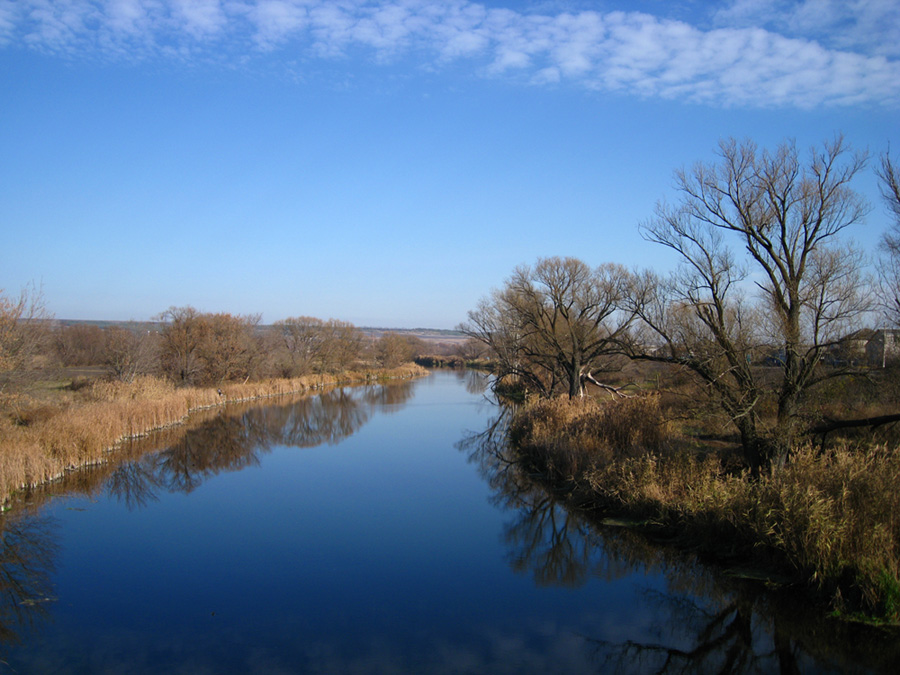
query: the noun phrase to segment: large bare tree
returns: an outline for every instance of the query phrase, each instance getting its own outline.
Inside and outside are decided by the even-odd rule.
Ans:
[[[360,357],[363,347],[363,334],[352,323],[334,319],[324,321],[315,317],[301,316],[288,318],[275,323],[275,333],[280,354],[280,370],[284,375],[295,376],[309,373],[338,372],[348,370]]]
[[[900,328],[900,166],[891,157],[888,150],[882,155],[880,166],[875,170],[881,182],[882,195],[893,217],[893,221],[882,237],[878,262],[879,284],[879,303],[889,323]]]
[[[97,365],[101,361],[104,348],[104,330],[99,326],[91,324],[75,324],[56,327],[53,333],[53,343],[60,362],[64,367]]]
[[[459,327],[464,333],[487,347],[498,364],[499,378],[516,377],[528,387],[548,396],[561,391],[572,397],[582,396],[586,380],[595,380],[593,374],[615,351],[616,342],[628,329],[634,313],[622,309],[629,274],[618,265],[606,264],[593,269],[577,258],[540,258],[534,266],[523,265],[515,269],[502,290],[496,291],[469,314],[469,321]]]
[[[841,137],[813,149],[803,162],[794,144],[785,142],[773,151],[761,150],[752,142],[722,141],[715,163],[701,163],[675,174],[680,200],[676,206],[659,204],[654,218],[641,227],[645,238],[676,251],[682,266],[667,279],[648,272],[638,278],[633,298],[648,337],[631,348],[634,357],[679,364],[703,381],[738,430],[748,462],[754,470],[783,464],[804,425],[803,402],[811,387],[840,371],[821,368],[822,355],[845,337],[868,307],[861,279],[862,256],[839,236],[845,229],[861,221],[868,208],[849,183],[865,167],[866,155],[851,151]],[[766,354],[777,364],[777,375],[764,382],[753,362]]]

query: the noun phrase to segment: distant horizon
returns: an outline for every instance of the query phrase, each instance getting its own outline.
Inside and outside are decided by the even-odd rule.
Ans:
[[[375,331],[388,332],[392,331],[405,332],[442,333],[448,333],[456,335],[465,335],[462,331],[455,328],[443,328],[418,326],[409,328],[396,326],[384,326],[358,325],[354,324],[355,328],[361,331]],[[48,321],[65,324],[87,324],[91,325],[106,324],[158,324],[163,325],[167,321],[160,319],[148,319],[144,320],[130,319],[126,320],[108,319],[82,319],[62,318],[53,316]],[[259,327],[273,327],[278,323],[277,322],[260,322]]]
[[[0,1],[0,82],[6,95],[0,114],[0,204],[5,240],[0,259],[0,289],[13,296],[30,283],[42,288],[51,313],[83,320],[145,320],[172,306],[193,306],[202,312],[260,313],[266,323],[296,315],[337,318],[359,325],[455,327],[517,267],[550,256],[574,256],[594,266],[607,262],[666,271],[677,263],[671,252],[642,240],[637,226],[652,217],[658,200],[675,201],[673,172],[713,158],[721,138],[752,139],[766,149],[793,138],[802,153],[842,133],[854,148],[869,149],[870,166],[853,184],[872,206],[866,223],[846,233],[870,256],[890,221],[872,168],[881,152],[900,149],[900,5],[892,0],[847,4],[811,0],[727,0],[716,4],[569,0],[514,3],[501,0],[339,3],[317,0],[206,0],[202,3],[136,0]]]

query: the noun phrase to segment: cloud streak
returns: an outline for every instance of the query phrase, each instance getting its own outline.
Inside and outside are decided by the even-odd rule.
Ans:
[[[762,27],[789,36],[815,39],[832,48],[852,50],[871,55],[900,56],[900,5],[894,0],[731,0],[713,12],[714,24],[738,27]]]
[[[199,58],[239,63],[264,54],[283,55],[286,60],[342,57],[360,50],[375,62],[411,59],[430,69],[465,63],[481,76],[515,78],[538,85],[569,83],[598,91],[693,102],[718,106],[798,107],[862,105],[897,106],[900,101],[900,63],[895,59],[897,39],[891,48],[882,48],[879,35],[867,42],[865,36],[876,19],[896,10],[883,0],[855,0],[860,11],[851,31],[839,32],[848,19],[840,4],[826,0],[736,0],[712,16],[712,28],[704,29],[688,23],[636,12],[528,13],[465,1],[403,0],[65,0],[0,0],[0,45],[17,46],[72,57],[95,56],[114,59]],[[801,35],[804,24],[815,40]],[[817,15],[815,1],[824,8]]]

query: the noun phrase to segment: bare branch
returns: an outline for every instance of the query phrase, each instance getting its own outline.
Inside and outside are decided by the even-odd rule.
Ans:
[[[655,219],[641,227],[645,238],[674,250],[683,259],[680,269],[667,280],[644,276],[635,306],[644,326],[662,342],[654,353],[631,346],[632,357],[680,364],[706,383],[740,433],[748,461],[756,470],[769,461],[782,462],[795,436],[805,392],[816,382],[822,351],[851,331],[870,306],[870,299],[862,291],[862,256],[838,238],[842,232],[862,219],[869,208],[849,184],[865,165],[866,153],[853,153],[840,136],[811,150],[805,163],[801,161],[794,142],[783,143],[773,151],[760,150],[752,141],[725,140],[719,144],[718,161],[676,172],[676,186],[682,196],[678,207],[658,206]],[[752,363],[768,352],[778,354],[780,375],[770,396],[771,384],[761,381]],[[775,407],[777,422],[767,429],[760,411],[764,400]],[[755,302],[744,295],[747,278],[759,289]]]

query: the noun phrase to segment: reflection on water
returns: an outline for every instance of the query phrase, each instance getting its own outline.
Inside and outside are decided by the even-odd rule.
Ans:
[[[510,514],[503,531],[510,565],[516,572],[530,574],[539,586],[578,587],[597,577],[610,581],[638,572],[664,574],[667,590],[647,589],[642,599],[658,619],[655,639],[613,641],[603,636],[587,636],[596,648],[603,672],[710,673],[900,672],[900,642],[895,631],[853,625],[828,619],[799,594],[786,589],[767,590],[760,584],[702,566],[693,555],[654,543],[624,528],[604,526],[597,515],[569,508],[519,465],[505,438],[512,407],[498,406],[498,413],[481,432],[470,434],[457,444],[495,491],[491,500]]]
[[[46,618],[49,604],[54,601],[51,579],[57,547],[53,521],[32,512],[6,516],[0,520],[0,645],[18,642],[23,627],[32,625]]]
[[[408,381],[373,387],[343,388],[286,403],[262,407],[248,403],[229,406],[217,417],[203,426],[187,431],[177,443],[160,452],[142,455],[139,459],[118,464],[103,482],[103,489],[123,502],[130,508],[140,507],[157,498],[157,490],[189,493],[211,477],[223,472],[236,471],[259,464],[261,456],[276,446],[307,448],[325,444],[334,445],[353,434],[366,423],[373,408],[389,409],[407,402],[412,394],[412,386]]]
[[[423,381],[413,402],[414,383],[332,390],[324,395],[261,405],[236,405],[204,414],[201,423],[130,444],[114,454],[123,460],[76,473],[41,494],[46,499],[73,490],[99,501],[80,514],[53,503],[58,518],[81,532],[70,538],[35,506],[0,517],[0,673],[8,662],[21,671],[90,670],[93,663],[129,667],[136,672],[169,672],[174,666],[216,672],[317,670],[321,672],[605,672],[631,673],[782,672],[900,672],[897,642],[890,633],[832,622],[804,609],[809,603],[786,591],[763,591],[758,584],[702,567],[691,555],[652,543],[626,529],[606,527],[586,513],[572,509],[519,467],[505,441],[510,408],[480,406],[484,377],[469,371]],[[285,484],[251,505],[257,490],[268,489],[284,470]],[[254,485],[242,504],[231,492],[246,478]],[[259,465],[262,469],[210,482],[211,477]],[[481,428],[450,447],[472,420]],[[290,450],[333,444],[334,452]],[[374,413],[404,412],[387,423]]]
[[[57,528],[53,519],[40,515],[40,505],[58,495],[75,492],[96,496],[99,492],[112,496],[133,510],[158,500],[160,491],[189,493],[218,473],[236,471],[259,464],[261,456],[275,446],[305,448],[337,443],[359,430],[368,420],[373,409],[389,410],[408,402],[413,392],[411,381],[399,381],[376,386],[338,388],[310,397],[291,397],[278,404],[238,403],[197,417],[203,422],[200,426],[176,428],[146,438],[133,440],[116,453],[119,460],[69,474],[64,480],[34,491],[21,509],[0,517],[0,645],[17,642],[21,629],[47,619],[48,608],[55,602],[51,581],[57,549]],[[172,441],[173,437],[178,439],[167,447],[160,445]]]

